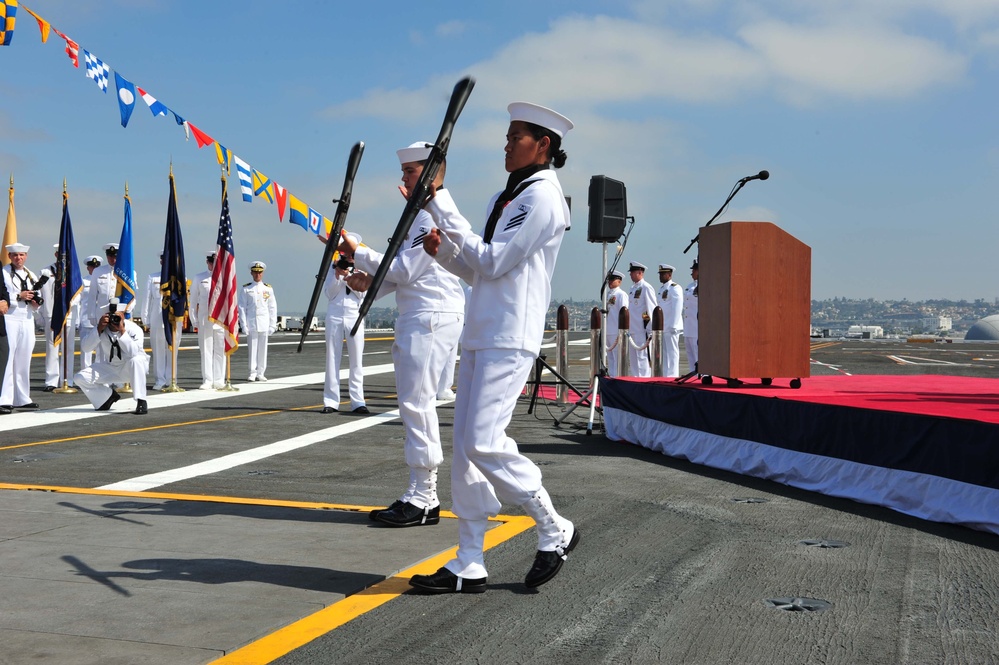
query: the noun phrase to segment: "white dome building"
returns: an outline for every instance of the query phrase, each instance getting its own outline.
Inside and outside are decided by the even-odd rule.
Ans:
[[[999,314],[995,314],[982,319],[974,324],[966,333],[965,340],[982,341],[999,341]]]

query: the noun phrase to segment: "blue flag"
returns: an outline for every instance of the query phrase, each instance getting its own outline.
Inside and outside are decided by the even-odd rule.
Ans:
[[[128,304],[136,299],[137,283],[134,267],[134,259],[132,235],[132,218],[130,200],[126,194],[125,198],[124,219],[116,262],[113,269],[113,273],[117,280],[115,296],[119,298],[119,306],[125,313],[126,318],[131,318],[131,313]]]
[[[174,334],[177,321],[183,321],[188,305],[188,297],[183,244],[177,208],[174,178],[172,172],[169,179],[170,189],[161,275],[161,305],[167,345],[172,351],[175,343]]]
[[[125,79],[116,71],[114,72],[121,118],[122,127],[126,127],[135,105],[136,97],[136,91],[135,87],[132,83]]]
[[[61,344],[63,330],[72,305],[74,300],[79,298],[83,287],[83,283],[76,252],[75,244],[68,207],[68,194],[63,193],[63,206],[58,253],[56,264],[53,310],[49,328],[53,331],[53,340],[55,345]]]

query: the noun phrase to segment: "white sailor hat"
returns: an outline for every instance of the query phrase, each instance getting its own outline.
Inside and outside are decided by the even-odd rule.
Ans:
[[[249,269],[253,272],[263,272],[266,268],[266,264],[261,261],[252,261],[249,265]]]
[[[397,155],[401,164],[413,162],[422,162],[428,159],[434,145],[423,141],[412,144],[402,149],[397,150]]]
[[[638,262],[631,262],[629,265],[629,272],[637,270],[646,271],[646,266]]]
[[[57,250],[59,249],[59,243],[55,243],[54,245],[53,243],[53,248]]]
[[[523,121],[549,129],[561,138],[574,126],[571,120],[551,109],[535,104],[527,102],[513,102],[508,107],[511,121]]]
[[[95,255],[91,255],[86,257],[85,264],[88,265],[100,266],[103,262],[100,256]]]
[[[13,243],[6,246],[6,250],[10,253],[27,253],[31,247],[20,243]]]
[[[108,243],[103,245],[103,249],[105,250],[106,254],[117,254],[119,247],[119,243]]]
[[[619,279],[623,280],[624,276],[622,272],[615,270],[609,272],[608,276],[608,280]]]
[[[206,259],[214,260],[217,254],[217,249],[213,249],[209,251],[208,251],[206,255]]]
[[[659,264],[658,271],[661,272],[665,272],[667,271],[672,272],[675,270],[674,266],[667,264]]]

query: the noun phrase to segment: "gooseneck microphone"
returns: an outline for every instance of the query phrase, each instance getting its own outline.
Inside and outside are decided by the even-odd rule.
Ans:
[[[742,187],[747,183],[754,180],[766,180],[771,176],[767,170],[761,170],[758,174],[741,178],[736,184],[723,204],[715,214],[704,226],[710,226],[726,208],[730,202]],[[684,254],[688,252],[692,246],[699,241],[699,233],[698,236],[691,240],[687,247],[683,251]]]

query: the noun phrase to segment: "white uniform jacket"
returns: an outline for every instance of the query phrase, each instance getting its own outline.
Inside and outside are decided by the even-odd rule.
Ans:
[[[383,286],[379,290],[379,297],[395,292],[397,305],[400,315],[415,312],[431,312],[464,313],[464,291],[458,278],[438,264],[423,248],[423,239],[435,225],[429,213],[421,209],[410,229],[399,252],[390,265]],[[384,259],[384,255],[367,246],[360,246],[355,253],[355,266],[372,275]]]
[[[191,310],[195,317],[195,321],[199,328],[208,324],[209,310],[209,300],[211,293],[211,284],[212,272],[206,270],[195,275],[192,281],[193,292],[192,297]]]
[[[663,325],[665,331],[678,332],[683,330],[683,319],[682,315],[684,298],[682,287],[677,283],[671,280],[662,285],[659,292],[659,299],[658,306],[662,309],[664,322]]]
[[[654,309],[657,305],[657,299],[653,286],[644,279],[632,284],[628,294],[629,299],[630,331],[633,341],[640,346],[645,343],[651,329],[651,316]]]
[[[141,314],[143,324],[152,330],[155,325],[163,329],[162,308],[162,299],[160,291],[161,277],[161,272],[156,272],[149,275],[147,279],[146,294]]]
[[[246,333],[269,333],[277,328],[277,311],[276,300],[273,288],[268,283],[252,281],[243,285],[238,294],[238,306],[240,323]]]
[[[472,285],[475,296],[469,302],[462,342],[464,349],[519,349],[537,355],[540,351],[551,293],[551,280],[562,238],[570,223],[569,210],[555,171],[551,169],[537,172],[525,181],[533,183],[505,206],[496,226],[491,243],[486,244],[483,238],[473,233],[469,224],[461,215],[447,189],[439,190],[426,207],[436,224],[445,234],[436,261]],[[501,192],[492,198],[487,208],[487,215]]]
[[[697,317],[698,315],[698,307],[697,280],[688,285],[684,291],[683,308],[683,329],[686,337],[697,337],[698,333]]]
[[[629,306],[629,296],[623,289],[617,287],[608,290],[606,300],[607,318],[606,325],[607,335],[606,337],[608,345],[612,345],[619,329],[618,325],[621,309]]]

